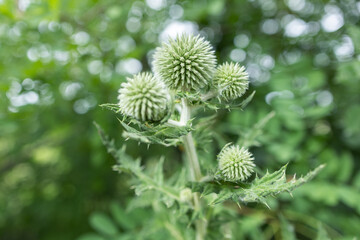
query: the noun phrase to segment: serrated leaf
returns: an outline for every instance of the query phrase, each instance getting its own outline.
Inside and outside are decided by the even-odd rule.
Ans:
[[[175,126],[167,124],[167,120],[171,117],[172,109],[165,118],[159,122],[142,122],[135,119],[124,116],[120,119],[118,119],[122,126],[124,127],[123,136],[126,139],[131,139],[147,144],[160,144],[166,146],[178,146],[181,142],[181,137],[187,134],[194,129],[191,128],[191,120],[184,126]],[[120,113],[120,109],[118,104],[111,104],[110,103],[99,105],[116,113]],[[171,109],[174,107],[170,105]]]
[[[291,193],[292,190],[304,183],[312,179],[325,165],[322,165],[310,172],[305,176],[298,179],[294,177],[289,181],[287,181],[286,174],[286,169],[287,165],[284,165],[281,169],[270,174],[268,172],[261,178],[256,177],[251,183],[234,183],[219,181],[215,178],[210,181],[197,183],[193,182],[187,185],[191,188],[193,192],[200,192],[203,197],[212,193],[216,193],[217,197],[212,200],[211,204],[217,204],[225,201],[231,199],[239,204],[244,203],[256,202],[261,203],[269,207],[266,202],[266,198],[269,196],[274,196],[282,192],[287,192]]]
[[[212,185],[206,185],[203,190],[201,195],[202,196],[200,197],[205,196],[213,192],[214,192],[214,186]]]
[[[181,137],[187,134],[194,129],[190,128],[191,121],[185,126],[171,126],[166,124],[160,125],[156,125],[144,124],[139,122],[135,120],[128,121],[128,119],[121,120],[119,119],[120,123],[121,123],[125,130],[123,133],[123,137],[126,139],[131,139],[148,144],[158,144],[166,146],[177,146],[182,142]]]
[[[257,91],[253,91],[250,95],[243,100],[239,102],[236,101],[226,102],[217,101],[217,102],[214,101],[202,102],[204,105],[206,107],[213,110],[224,109],[230,110],[233,109],[240,109],[242,110],[250,103],[254,96],[256,92]]]
[[[229,189],[225,189],[219,193],[215,199],[211,202],[210,201],[210,205],[212,205],[220,203],[233,197],[234,193],[235,192],[233,192]]]
[[[108,152],[113,155],[117,162],[117,165],[113,166],[113,170],[121,172],[125,172],[134,175],[139,183],[134,186],[135,192],[138,196],[139,195],[148,190],[156,190],[170,198],[175,200],[180,201],[179,194],[179,189],[170,186],[165,184],[163,180],[163,160],[160,160],[155,169],[156,169],[154,174],[150,175],[144,172],[142,167],[140,159],[134,159],[125,153],[126,149],[124,145],[121,149],[116,149],[115,142],[108,137],[103,131],[100,126],[95,123],[96,127],[97,127],[103,143],[107,148]],[[171,201],[166,198],[164,199],[168,205]]]
[[[112,111],[116,113],[120,113],[120,109],[119,104],[105,103],[107,104],[101,104],[100,107],[102,107]]]
[[[247,98],[242,101],[239,105],[240,108],[243,109],[251,102],[256,92],[257,91],[253,91]]]
[[[298,179],[294,178],[287,182],[286,175],[286,171],[287,163],[279,170],[271,174],[267,173],[264,177],[260,178],[256,178],[251,185],[251,187],[247,189],[243,189],[237,192],[239,199],[243,202],[259,202],[265,204],[267,203],[263,200],[269,196],[274,196],[282,192],[290,192],[297,187],[313,178],[325,165],[321,165],[314,170],[310,172],[305,176]]]

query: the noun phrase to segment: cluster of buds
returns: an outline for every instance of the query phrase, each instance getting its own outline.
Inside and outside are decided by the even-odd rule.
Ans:
[[[156,49],[153,62],[155,77],[151,74],[139,74],[129,78],[127,83],[123,83],[119,92],[119,104],[121,112],[126,116],[135,118],[141,121],[150,121],[154,122],[159,121],[164,117],[169,109],[166,106],[166,101],[169,101],[170,90],[176,91],[197,91],[201,89],[213,87],[218,96],[227,101],[232,101],[242,96],[248,88],[249,84],[248,74],[243,66],[242,67],[237,63],[224,63],[216,68],[216,58],[215,53],[209,42],[200,36],[186,35],[182,35],[174,39],[169,39],[169,43],[164,43]]]
[[[198,92],[204,89],[208,91],[216,92],[216,96],[226,101],[232,101],[242,96],[248,88],[249,84],[249,79],[244,67],[236,63],[226,63],[216,66],[217,63],[215,53],[210,43],[200,36],[186,35],[182,35],[174,39],[169,39],[169,43],[164,43],[159,47],[155,51],[153,64],[154,68],[154,75],[151,73],[141,73],[127,79],[127,82],[121,84],[118,97],[120,110],[123,115],[133,118],[143,122],[158,122],[168,115],[170,110],[169,105],[170,97],[172,93],[185,92]],[[219,170],[224,180],[229,181],[245,181],[251,174],[255,165],[251,154],[248,150],[234,146],[226,146],[221,152],[218,157],[219,165]]]

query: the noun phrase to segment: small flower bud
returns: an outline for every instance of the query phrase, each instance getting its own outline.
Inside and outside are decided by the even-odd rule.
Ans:
[[[165,85],[161,81],[157,79],[150,73],[139,73],[141,74],[134,75],[133,78],[128,78],[126,82],[121,84],[121,88],[119,90],[119,105],[121,113],[127,116],[135,118],[141,121],[159,121],[165,117],[167,110],[167,104],[170,98],[169,92]]]
[[[187,202],[191,201],[192,197],[192,192],[190,188],[186,188],[180,191],[180,201],[183,202]]]
[[[170,89],[179,90],[184,90],[188,91],[192,90],[196,90],[210,84],[216,67],[216,59],[215,54],[209,42],[199,36],[187,35],[177,36],[176,40],[169,39],[169,43],[163,43],[161,47],[157,48],[154,56],[154,60],[153,64],[155,73],[159,75]]]
[[[224,179],[228,181],[244,181],[249,178],[254,170],[255,165],[253,161],[254,159],[249,151],[243,147],[241,148],[238,146],[230,146],[226,145],[222,150],[218,156],[219,168],[221,174]]]
[[[214,80],[214,85],[219,89],[219,93],[221,97],[225,99],[226,101],[233,100],[240,97],[245,93],[248,88],[249,84],[249,79],[248,74],[245,70],[245,67],[241,66],[237,63],[224,63],[218,67],[215,73]]]

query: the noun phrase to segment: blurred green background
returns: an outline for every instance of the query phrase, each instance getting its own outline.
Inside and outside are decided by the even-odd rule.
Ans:
[[[209,0],[187,1],[165,0],[129,1],[119,0],[16,0],[0,0],[0,239],[8,240],[23,239],[36,240],[75,239],[95,230],[125,232],[124,220],[111,220],[114,211],[121,217],[129,199],[134,196],[125,175],[119,175],[111,170],[114,161],[102,145],[92,121],[99,123],[111,136],[120,141],[122,128],[112,113],[97,106],[102,103],[115,103],[118,89],[127,76],[151,69],[152,53],[162,40],[182,32],[198,33],[207,38],[216,49],[219,62],[236,61],[247,67],[251,80],[251,90],[256,90],[255,98],[245,111],[219,112],[216,126],[211,130],[217,138],[215,150],[210,149],[208,153],[215,156],[221,144],[235,139],[270,111],[275,111],[276,115],[268,124],[259,139],[262,146],[251,149],[254,153],[257,164],[263,169],[275,170],[289,161],[289,173],[303,174],[322,163],[328,165],[317,178],[294,192],[294,199],[285,194],[272,203],[272,211],[264,210],[270,219],[254,219],[246,210],[239,210],[239,219],[243,219],[242,230],[247,238],[255,240],[256,232],[271,228],[273,233],[269,238],[285,239],[284,234],[278,234],[280,224],[289,223],[299,239],[315,239],[317,223],[321,222],[330,239],[352,239],[360,234],[360,45],[360,2],[353,0],[331,1],[289,0],[255,0],[241,1]],[[181,165],[178,149],[170,148],[164,152],[161,146],[153,146],[148,150],[134,142],[129,142],[129,153],[135,156],[141,155],[164,154],[168,156],[168,167],[172,160]],[[152,213],[145,211],[136,214],[145,216]],[[285,218],[276,217],[280,212]],[[104,230],[99,225],[108,225]]]

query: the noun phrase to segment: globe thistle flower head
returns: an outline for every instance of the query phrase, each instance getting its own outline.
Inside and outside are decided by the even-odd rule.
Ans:
[[[220,173],[223,178],[228,181],[244,181],[249,178],[254,171],[255,165],[253,161],[254,159],[251,153],[245,148],[233,145],[232,146],[226,145],[222,150],[218,156],[218,161]]]
[[[240,97],[245,93],[248,88],[249,84],[249,79],[248,74],[245,70],[245,67],[241,66],[237,63],[224,63],[218,67],[215,73],[214,79],[214,83],[218,88],[220,92],[220,96],[224,98],[226,101],[233,100]]]
[[[168,43],[163,43],[161,47],[157,48],[154,57],[153,65],[155,73],[159,75],[165,83],[170,89],[190,91],[199,89],[208,85],[211,83],[216,64],[216,59],[215,54],[209,42],[200,36],[186,35],[181,35],[174,40],[170,38]]]
[[[169,93],[166,87],[163,82],[154,77],[152,73],[141,73],[127,79],[127,82],[121,84],[121,88],[119,90],[118,100],[121,113],[129,117],[135,118],[141,121],[158,121],[164,118],[166,114],[167,110],[167,103],[169,100]]]

